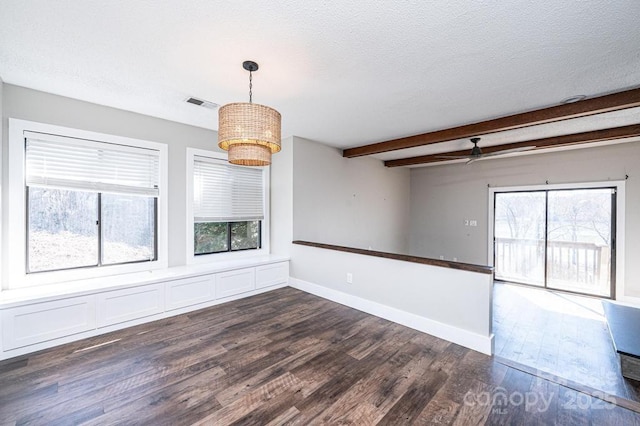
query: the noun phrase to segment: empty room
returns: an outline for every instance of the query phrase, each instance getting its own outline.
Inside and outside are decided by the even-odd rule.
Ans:
[[[637,0],[449,1],[160,1],[2,0],[0,14],[0,425],[108,425],[507,424],[640,424],[640,66],[640,4]]]

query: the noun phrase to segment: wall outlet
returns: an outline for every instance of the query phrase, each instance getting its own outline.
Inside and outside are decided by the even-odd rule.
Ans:
[[[444,256],[442,255],[440,255],[439,258],[440,260],[444,260]]]
[[[454,257],[453,260],[455,262],[457,262],[457,257]]]
[[[353,282],[353,274],[351,273],[347,273],[346,276],[346,281],[348,284],[352,284]]]

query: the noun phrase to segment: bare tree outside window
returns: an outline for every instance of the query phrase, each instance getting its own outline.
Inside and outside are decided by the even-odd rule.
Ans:
[[[28,272],[40,272],[85,267],[153,260],[156,258],[155,247],[155,225],[156,221],[155,202],[154,197],[129,196],[48,188],[28,187]]]
[[[609,296],[611,291],[612,233],[612,188],[600,188],[500,193],[495,194],[495,245],[494,249],[495,263],[495,277],[499,279],[601,296]]]

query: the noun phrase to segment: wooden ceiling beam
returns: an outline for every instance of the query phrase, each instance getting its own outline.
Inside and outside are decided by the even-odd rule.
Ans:
[[[626,126],[552,137],[485,147],[482,147],[482,152],[486,154],[498,151],[524,147],[535,146],[534,150],[549,148],[606,141],[640,136],[640,124]],[[384,164],[387,167],[397,167],[424,164],[447,161],[453,161],[450,159],[442,158],[443,155],[460,156],[470,154],[471,148],[464,150],[428,155],[385,161]]]
[[[343,150],[343,157],[350,158],[410,148],[454,140],[479,136],[497,132],[516,129],[536,125],[609,112],[640,106],[640,88],[624,91],[567,104],[560,105],[456,127],[372,144]]]

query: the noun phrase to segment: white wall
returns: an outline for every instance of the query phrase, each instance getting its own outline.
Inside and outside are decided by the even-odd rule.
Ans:
[[[160,142],[168,144],[169,158],[169,186],[168,190],[169,212],[168,216],[169,226],[169,266],[184,265],[186,261],[185,231],[186,211],[184,196],[186,185],[186,147],[191,147],[210,150],[217,150],[217,132],[113,108],[103,106],[16,86],[5,84],[2,98],[3,102],[2,128],[3,144],[3,186],[7,181],[7,125],[9,117],[128,137]],[[10,208],[6,201],[6,185],[3,189],[3,210]],[[6,232],[6,215],[3,215],[3,225]]]
[[[491,313],[492,275],[483,274],[447,268],[355,254],[298,245],[293,245],[291,256],[291,285],[298,288],[355,308],[399,323],[487,354],[492,353]],[[353,283],[346,283],[346,273],[352,273]]]
[[[640,261],[640,222],[634,219],[640,218],[640,141],[615,145],[480,161],[468,165],[460,164],[415,168],[411,170],[411,223],[410,252],[418,256],[437,257],[443,254],[448,260],[457,257],[458,261],[486,265],[488,257],[488,186],[497,187],[550,184],[622,180],[629,174],[626,184],[625,265],[625,296],[640,297]],[[474,219],[478,221],[478,227],[464,227],[464,219]]]
[[[286,256],[290,255],[290,248],[293,237],[293,161],[295,137],[289,137],[281,141],[282,148],[280,152],[272,156],[272,163],[270,177],[271,200],[270,205],[270,215],[271,229],[270,236],[271,240],[270,249],[272,253]]]
[[[291,285],[338,302],[403,324],[490,354],[492,342],[490,319],[491,276],[445,268],[297,245],[290,247],[290,265]],[[409,169],[386,169],[381,161],[369,158],[344,159],[339,150],[300,138],[293,138],[293,239],[406,254],[408,247],[409,206]],[[353,284],[346,284],[346,273],[353,274]]]
[[[4,232],[3,226],[5,213],[4,212],[4,205],[2,201],[4,196],[4,192],[3,187],[5,179],[5,169],[6,167],[4,163],[5,153],[5,135],[4,131],[0,131],[0,265],[2,264],[2,257],[4,253],[4,244],[2,244]],[[3,120],[0,124],[0,130],[3,128],[4,119],[3,118],[4,92],[4,82],[0,76],[0,120]],[[2,279],[0,277],[0,292],[2,289],[1,283]]]
[[[293,235],[294,239],[405,254],[408,249],[409,215],[409,170],[385,168],[380,160],[365,158],[346,159],[342,157],[340,150],[301,138],[294,138],[293,177]]]

